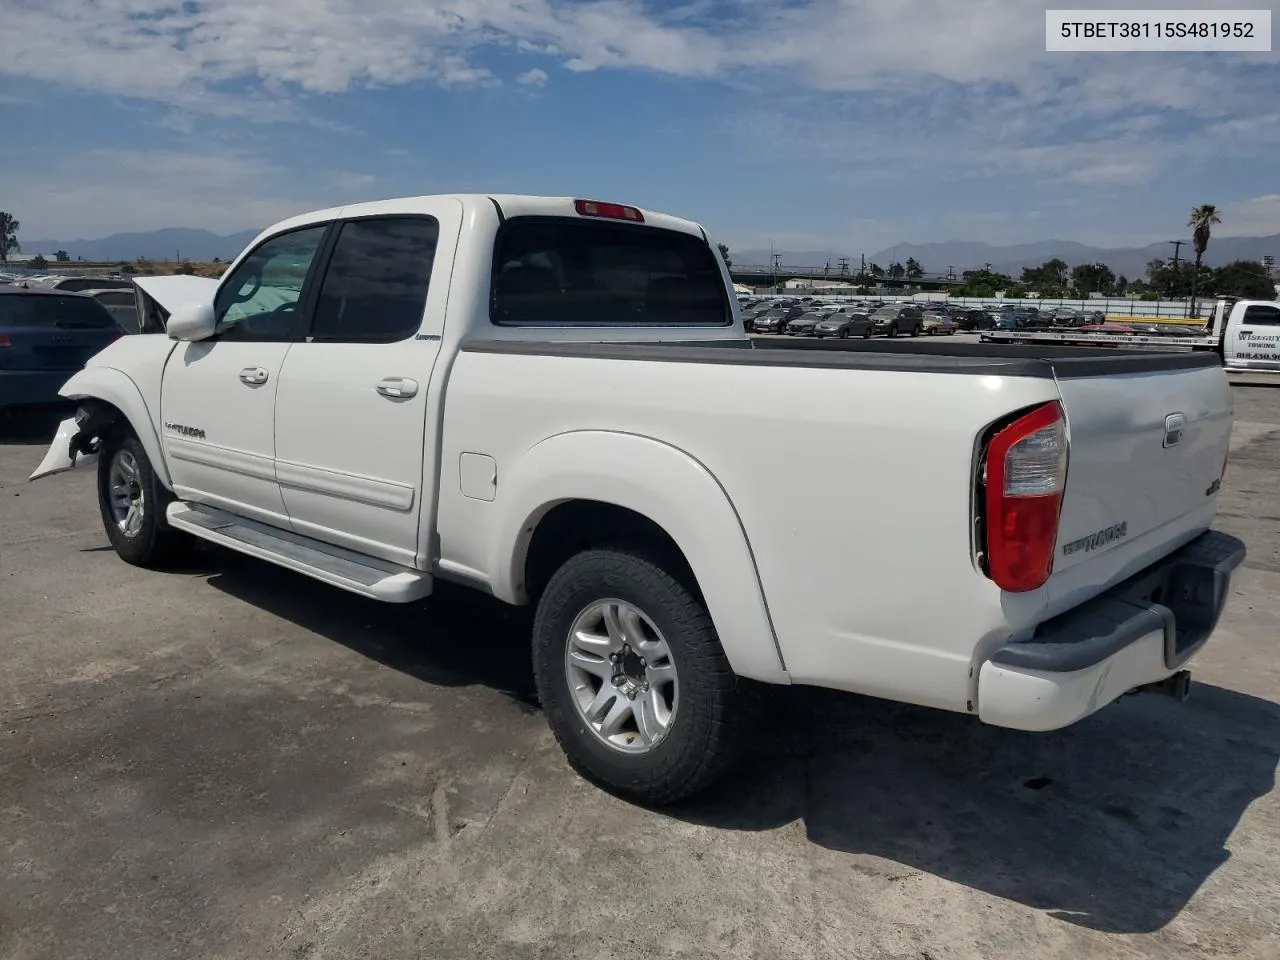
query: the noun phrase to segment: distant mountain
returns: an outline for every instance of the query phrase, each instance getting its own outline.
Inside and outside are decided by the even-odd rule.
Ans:
[[[950,265],[957,272],[981,268],[988,262],[995,271],[1018,276],[1024,267],[1035,267],[1056,256],[1071,266],[1102,261],[1115,272],[1133,278],[1144,276],[1147,263],[1153,259],[1168,259],[1174,249],[1169,243],[1155,243],[1141,248],[1099,248],[1072,241],[1050,240],[1018,245],[996,246],[982,242],[954,240],[941,243],[913,244],[903,243],[868,256],[867,260],[887,268],[893,260],[904,263],[914,257],[928,273],[944,273]],[[1280,234],[1263,237],[1213,237],[1203,259],[1208,266],[1218,266],[1239,259],[1260,260],[1267,254],[1280,258]],[[834,270],[839,258],[825,252],[776,250],[785,266],[821,268],[830,260]],[[768,265],[769,251],[731,251],[730,256],[736,265]],[[1188,242],[1182,249],[1183,258],[1194,255]],[[859,258],[850,257],[851,266],[856,270]]]
[[[51,260],[57,250],[66,250],[72,260],[101,261],[131,261],[140,257],[153,260],[189,259],[198,262],[207,262],[217,258],[230,261],[261,231],[251,230],[224,236],[203,229],[167,228],[150,232],[116,234],[97,240],[21,240],[23,254],[40,254]]]

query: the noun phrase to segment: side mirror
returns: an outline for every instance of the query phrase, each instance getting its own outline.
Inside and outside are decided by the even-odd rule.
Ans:
[[[214,334],[216,327],[216,318],[212,304],[202,303],[186,303],[174,310],[167,321],[166,332],[171,339],[186,341],[198,341],[206,339]]]

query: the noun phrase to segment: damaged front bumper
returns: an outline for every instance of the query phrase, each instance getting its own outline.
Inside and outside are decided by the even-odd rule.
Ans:
[[[61,422],[47,452],[38,467],[29,477],[29,481],[68,471],[76,467],[93,465],[97,461],[100,442],[98,435],[98,425],[93,410],[83,406],[74,416]]]

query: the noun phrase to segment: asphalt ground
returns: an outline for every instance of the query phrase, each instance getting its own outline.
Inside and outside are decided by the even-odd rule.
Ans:
[[[535,706],[524,613],[448,586],[420,605],[384,607],[234,553],[202,548],[186,568],[161,574],[125,566],[105,545],[90,476],[76,472],[26,484],[51,431],[40,418],[0,426],[0,632],[7,654],[0,676],[0,958],[520,958],[874,958],[878,960],[1117,957],[1274,959],[1280,955],[1280,667],[1280,388],[1238,387],[1233,447],[1219,527],[1244,538],[1251,549],[1218,632],[1195,663],[1192,698],[1129,697],[1066,731],[1036,735],[991,729],[970,718],[811,689],[779,690],[748,764],[711,793],[670,811],[639,810],[589,787],[568,769]]]

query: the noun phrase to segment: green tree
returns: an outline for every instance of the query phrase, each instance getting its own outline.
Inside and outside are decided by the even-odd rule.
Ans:
[[[1020,296],[1020,287],[1009,276],[986,269],[963,271],[960,278],[965,282],[962,286],[952,289],[951,294],[958,297],[991,297],[1002,291],[1008,296]]]
[[[1023,268],[1021,282],[1030,290],[1049,296],[1060,296],[1065,290],[1069,274],[1068,265],[1059,258],[1052,258],[1038,267],[1030,268]]]
[[[888,269],[888,276],[892,279],[902,279],[906,273],[906,269],[900,262],[893,262]]]
[[[1198,282],[1202,258],[1210,239],[1212,226],[1221,223],[1216,206],[1211,204],[1202,204],[1193,209],[1188,225],[1193,228],[1193,244],[1195,252],[1195,277]],[[1191,308],[1191,315],[1196,317],[1196,296],[1198,283],[1193,284]]]
[[[717,243],[718,249],[721,256],[724,261],[726,268],[732,268],[732,262],[730,255],[729,247],[723,243]]]
[[[193,275],[196,271],[189,261],[183,263],[177,267],[175,273],[181,275]]]
[[[48,265],[46,258],[38,254],[31,259],[30,264],[34,269],[45,269]]]
[[[867,265],[866,270],[869,275],[877,279],[882,278],[886,275],[886,270],[873,262],[868,264]]]
[[[1122,273],[1118,278],[1114,285],[1114,292],[1119,296],[1124,296],[1128,290],[1129,284],[1127,277]]]
[[[1237,260],[1213,271],[1212,286],[1219,296],[1235,296],[1250,299],[1259,299],[1270,300],[1276,297],[1275,286],[1262,263],[1258,261]]]
[[[9,213],[0,211],[0,263],[7,263],[11,253],[20,252],[21,248],[17,235],[20,228],[20,222]]]
[[[905,266],[905,274],[908,279],[918,279],[923,276],[924,272],[923,268],[915,258],[909,258]]]
[[[70,258],[69,253],[65,250],[57,250],[54,255],[57,262],[62,263],[69,262]]]
[[[1073,287],[1083,298],[1087,298],[1090,293],[1109,293],[1114,289],[1116,278],[1111,269],[1106,264],[1098,263],[1078,265],[1071,270],[1071,282]]]

